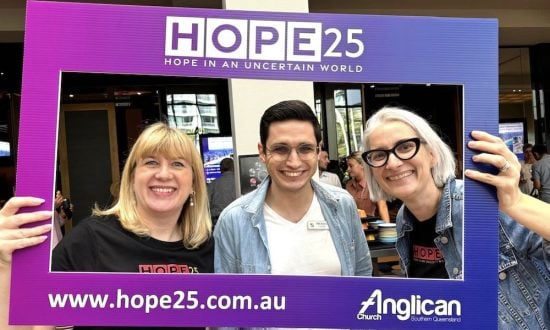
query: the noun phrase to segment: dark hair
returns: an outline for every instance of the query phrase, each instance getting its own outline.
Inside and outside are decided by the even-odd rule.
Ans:
[[[306,121],[311,123],[314,129],[314,132],[317,144],[319,144],[322,138],[321,135],[321,129],[318,121],[313,111],[305,102],[298,100],[286,100],[273,105],[267,109],[261,117],[260,126],[260,138],[262,146],[266,147],[266,142],[268,138],[269,126],[274,122],[293,120]]]
[[[234,164],[233,159],[229,158],[225,158],[221,160],[220,165],[220,171],[223,173],[229,171],[233,171],[234,169]]]
[[[535,144],[532,149],[532,152],[541,155],[546,154],[548,151],[547,146],[543,144]]]
[[[531,148],[532,150],[533,146],[531,143],[526,143],[523,145],[523,149],[522,147],[524,154],[528,148]]]

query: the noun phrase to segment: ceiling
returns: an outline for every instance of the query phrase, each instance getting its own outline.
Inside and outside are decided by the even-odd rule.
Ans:
[[[345,0],[336,2],[331,0],[309,0],[309,12],[330,13],[398,15],[456,17],[499,18],[499,46],[528,46],[540,43],[550,43],[550,1],[546,0],[444,0],[373,0],[363,1]],[[24,28],[24,12],[26,0],[1,0],[0,6],[0,31],[6,36],[11,32],[21,36]],[[223,8],[223,0],[79,0],[65,0],[65,2],[79,2],[139,5],[215,8]],[[1,34],[0,35],[0,42],[6,41]],[[259,2],[264,0],[249,0]]]
[[[504,93],[506,102],[520,102],[531,97],[530,88],[529,57],[527,48],[521,48],[543,43],[550,43],[550,0],[527,0],[523,1],[511,0],[375,0],[362,1],[346,0],[341,1],[323,0],[309,0],[308,4],[310,12],[329,13],[423,16],[488,18],[497,18],[499,22],[499,67],[501,100]],[[0,5],[0,42],[22,42],[23,38],[25,10],[26,0],[1,0]],[[223,8],[225,0],[81,0],[77,2],[136,5],[144,5],[211,8]],[[266,0],[249,0],[261,2]],[[76,2],[71,0],[65,2]]]

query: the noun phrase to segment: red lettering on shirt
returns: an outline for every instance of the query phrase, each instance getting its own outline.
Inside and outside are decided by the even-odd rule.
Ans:
[[[143,264],[139,266],[139,273],[191,273],[189,265],[180,264]]]
[[[428,247],[416,245],[413,245],[413,259],[419,262],[428,263],[434,263],[441,262],[443,258],[441,251],[436,247]]]

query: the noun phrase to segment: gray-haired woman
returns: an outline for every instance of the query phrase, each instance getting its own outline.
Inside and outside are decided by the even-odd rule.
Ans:
[[[371,189],[371,197],[373,201],[399,199],[404,202],[396,217],[397,237],[396,247],[400,256],[402,267],[407,277],[422,278],[443,278],[458,279],[462,278],[463,261],[462,256],[463,230],[463,181],[455,179],[455,160],[452,152],[426,120],[412,112],[398,107],[384,107],[373,115],[367,122],[364,134],[364,152],[361,156],[368,166],[367,170],[368,185]]]

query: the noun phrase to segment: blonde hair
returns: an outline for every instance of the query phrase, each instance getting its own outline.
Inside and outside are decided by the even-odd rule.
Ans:
[[[126,229],[140,236],[149,236],[149,230],[140,220],[137,210],[137,202],[133,185],[136,166],[138,161],[150,155],[159,154],[171,159],[182,158],[191,164],[193,176],[193,192],[185,202],[178,222],[180,226],[183,239],[183,243],[186,248],[193,249],[198,247],[211,236],[212,226],[208,204],[207,191],[201,158],[193,143],[186,134],[175,128],[171,128],[166,124],[160,122],[148,126],[139,136],[132,148],[124,166],[122,173],[118,198],[110,208],[103,210],[95,207],[92,214],[101,216],[108,215],[116,215],[122,226]],[[194,206],[190,205],[189,198],[193,198]]]
[[[366,166],[363,160],[362,161],[361,153],[362,155],[361,151],[355,151],[346,157],[346,160],[351,160],[351,159],[355,160],[358,164],[364,167]]]

